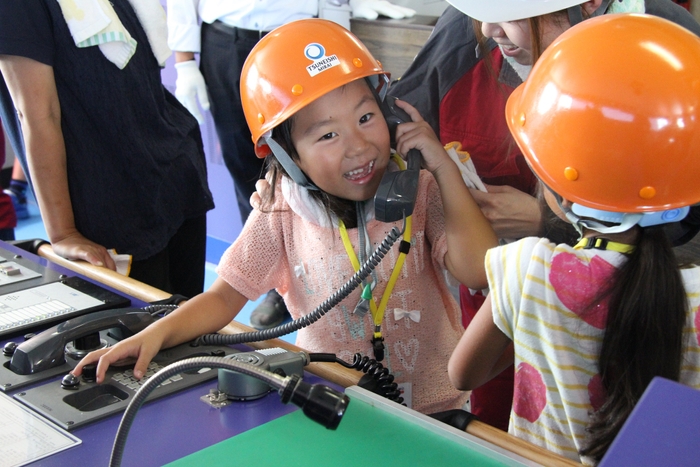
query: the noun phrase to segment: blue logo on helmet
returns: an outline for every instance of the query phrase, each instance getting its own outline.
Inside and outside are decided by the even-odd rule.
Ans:
[[[325,51],[324,47],[320,44],[316,43],[312,43],[307,45],[304,52],[306,57],[312,61],[316,61],[325,56]]]

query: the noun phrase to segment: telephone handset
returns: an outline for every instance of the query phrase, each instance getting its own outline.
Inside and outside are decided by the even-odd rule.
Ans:
[[[407,169],[402,171],[386,172],[381,181],[374,199],[375,205],[375,218],[382,222],[396,222],[412,214],[417,194],[418,182],[422,156],[419,150],[413,149],[407,153]],[[387,96],[380,104],[380,107],[389,127],[392,148],[396,147],[395,135],[397,126],[402,123],[411,121],[410,115],[395,105],[396,97]]]
[[[28,375],[38,373],[65,363],[65,346],[72,342],[77,350],[91,350],[100,344],[99,331],[110,330],[118,340],[137,333],[145,328],[157,319],[149,312],[139,308],[119,308],[86,314],[66,321],[46,330],[17,346],[12,355],[9,366],[11,371],[19,375]]]

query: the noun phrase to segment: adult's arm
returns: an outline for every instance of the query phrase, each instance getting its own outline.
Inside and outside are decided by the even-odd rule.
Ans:
[[[210,106],[204,78],[195,59],[195,54],[201,51],[201,30],[199,14],[197,10],[198,2],[191,0],[167,0],[168,43],[171,49],[175,51],[175,66],[177,73],[175,96],[195,117],[200,124],[204,123],[204,117],[200,109],[208,110]]]
[[[15,106],[21,125],[29,171],[32,175],[33,187],[49,239],[56,253],[68,259],[81,259],[96,265],[105,266],[111,269],[116,269],[113,261],[104,247],[85,238],[76,230],[68,185],[66,155],[61,126],[61,110],[52,66],[22,56],[0,55],[0,68]]]
[[[664,18],[676,23],[688,29],[700,37],[700,24],[689,11],[677,4],[671,0],[645,0],[645,13]]]
[[[197,9],[199,1],[191,0],[167,0],[168,44],[172,50],[177,51],[199,53],[201,49],[201,30],[199,14]]]

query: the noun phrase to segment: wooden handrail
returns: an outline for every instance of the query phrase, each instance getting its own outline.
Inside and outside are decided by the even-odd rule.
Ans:
[[[146,302],[151,302],[166,299],[172,295],[163,291],[103,267],[98,267],[81,260],[72,261],[58,256],[48,243],[40,247],[38,252],[40,256],[89,278]],[[466,427],[466,432],[483,440],[547,467],[581,467],[581,464],[516,437],[478,420],[474,420]],[[307,371],[342,387],[357,385],[361,375],[358,371],[333,363],[314,362],[307,366]],[[261,349],[278,347],[295,353],[304,350],[279,338],[270,340],[246,343],[250,348]],[[255,331],[255,329],[238,322],[233,321],[218,332],[225,334],[235,334]]]
[[[85,261],[79,260],[69,260],[62,257],[55,253],[50,244],[44,244],[38,248],[38,255],[47,259],[54,263],[64,267],[128,295],[134,298],[147,302],[152,302],[169,298],[171,294],[131,278],[123,275],[104,267],[95,266]]]

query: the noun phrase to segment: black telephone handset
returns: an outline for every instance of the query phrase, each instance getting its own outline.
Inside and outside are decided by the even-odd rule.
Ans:
[[[375,205],[375,218],[382,222],[396,222],[412,214],[417,194],[418,184],[422,156],[419,150],[413,149],[407,153],[407,169],[402,171],[386,172],[381,181],[374,199]],[[380,105],[381,109],[389,127],[392,148],[396,147],[395,135],[397,126],[401,123],[410,122],[411,118],[401,109],[395,105],[396,98],[387,95],[385,99]]]
[[[88,351],[96,338],[99,342],[99,331],[110,329],[122,338],[135,334],[157,320],[150,312],[137,308],[120,308],[91,313],[68,320],[44,331],[19,345],[14,351],[10,363],[10,370],[20,375],[31,375],[66,363],[64,349],[68,343],[84,340],[83,345]]]

